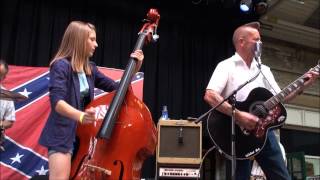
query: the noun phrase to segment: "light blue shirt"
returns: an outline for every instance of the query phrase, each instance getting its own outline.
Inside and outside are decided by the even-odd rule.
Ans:
[[[85,97],[88,94],[89,90],[89,86],[87,81],[86,74],[83,72],[79,72],[78,75],[80,87],[80,92],[81,98]]]

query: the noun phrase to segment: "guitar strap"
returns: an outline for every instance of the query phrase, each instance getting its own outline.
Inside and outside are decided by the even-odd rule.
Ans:
[[[274,88],[271,83],[270,83],[268,79],[265,75],[262,70],[262,68],[259,68],[259,72],[260,71],[262,75],[264,80],[265,80],[265,83],[266,81],[271,88],[273,92],[273,94],[279,93],[274,89]]]

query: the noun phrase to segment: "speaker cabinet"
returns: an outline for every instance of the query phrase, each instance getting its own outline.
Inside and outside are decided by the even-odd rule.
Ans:
[[[185,120],[159,120],[157,127],[158,129],[158,136],[157,155],[156,159],[158,164],[164,164],[168,165],[172,164],[179,165],[179,164],[183,165],[196,165],[201,163],[202,151],[202,127],[201,123],[195,124],[194,122]]]

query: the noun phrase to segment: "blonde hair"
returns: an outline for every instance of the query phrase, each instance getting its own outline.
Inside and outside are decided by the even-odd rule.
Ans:
[[[66,58],[70,61],[73,71],[77,72],[81,72],[83,67],[83,71],[88,75],[91,75],[91,67],[89,63],[88,56],[86,53],[87,48],[87,39],[89,38],[90,32],[95,31],[95,27],[92,24],[79,21],[72,21],[68,26],[64,34],[59,48],[58,51],[50,63],[50,66],[59,59]]]

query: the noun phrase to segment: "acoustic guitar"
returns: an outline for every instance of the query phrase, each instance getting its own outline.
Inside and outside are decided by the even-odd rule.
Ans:
[[[292,92],[303,86],[304,82],[309,79],[303,75],[286,87],[278,94],[274,95],[271,92],[264,88],[259,87],[252,90],[245,101],[241,102],[236,102],[236,108],[242,111],[248,112],[259,117],[256,127],[250,131],[243,128],[238,125],[235,128],[235,143],[236,151],[235,155],[237,160],[250,159],[259,153],[263,148],[265,144],[267,132],[272,129],[280,128],[284,123],[287,115],[285,108],[282,103],[287,96]],[[231,125],[232,121],[231,117],[215,110],[208,115],[208,129],[213,141],[220,153],[223,153],[228,159],[232,160],[231,151]],[[319,72],[320,64],[319,64],[313,68],[312,71]]]

